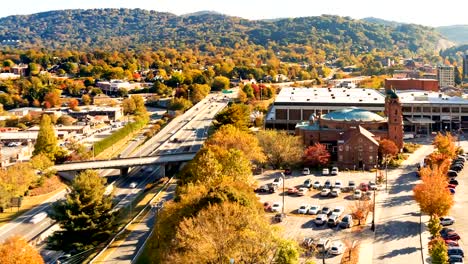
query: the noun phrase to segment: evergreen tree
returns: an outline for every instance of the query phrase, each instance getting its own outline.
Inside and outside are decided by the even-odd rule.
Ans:
[[[59,223],[61,230],[54,233],[49,242],[50,248],[63,250],[67,251],[74,250],[82,251],[93,247],[108,238],[115,228],[115,215],[112,211],[112,197],[105,195],[105,179],[101,178],[96,171],[88,170],[79,174],[71,184],[69,193],[66,195],[66,199],[55,202],[50,217]]]
[[[54,161],[56,155],[59,151],[58,143],[53,126],[51,122],[51,118],[46,114],[44,114],[41,120],[40,125],[40,129],[36,141],[34,148],[33,154],[34,156],[42,153],[47,156],[50,160]]]

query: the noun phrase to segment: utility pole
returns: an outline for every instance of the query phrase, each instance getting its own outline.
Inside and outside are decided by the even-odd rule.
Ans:
[[[374,188],[373,193],[373,207],[372,220],[371,229],[374,233],[375,231],[375,219],[376,203],[376,199],[375,201],[376,195],[376,191]],[[375,184],[377,184],[377,173],[378,175],[377,165],[375,166],[376,170],[375,179]]]
[[[285,199],[285,175],[282,171],[281,174],[283,181],[283,194],[282,199],[283,197],[282,201],[283,199],[282,210],[282,216],[284,216]]]

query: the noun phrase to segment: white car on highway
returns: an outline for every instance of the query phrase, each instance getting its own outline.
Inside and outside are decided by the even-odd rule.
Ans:
[[[39,213],[35,215],[31,218],[30,223],[36,224],[40,222],[45,219],[48,215],[46,212],[43,212]]]

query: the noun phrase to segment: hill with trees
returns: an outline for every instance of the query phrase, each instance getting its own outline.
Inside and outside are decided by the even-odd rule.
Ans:
[[[168,47],[177,48],[197,47],[201,51],[210,51],[213,46],[236,48],[245,45],[258,45],[279,50],[279,46],[287,46],[292,44],[320,49],[329,53],[338,50],[349,50],[354,54],[373,49],[402,50],[413,52],[434,50],[436,43],[442,36],[432,28],[410,24],[386,25],[343,17],[327,15],[312,17],[291,18],[272,20],[250,20],[208,12],[177,16],[172,14],[138,9],[95,9],[83,10],[72,10],[51,11],[29,15],[19,15],[0,18],[0,40],[20,40],[19,48],[40,47],[48,49],[81,49],[86,48],[106,50],[121,49],[119,50]]]
[[[451,26],[444,26],[436,28],[436,30],[448,39],[458,44],[468,44],[468,25],[455,25]]]

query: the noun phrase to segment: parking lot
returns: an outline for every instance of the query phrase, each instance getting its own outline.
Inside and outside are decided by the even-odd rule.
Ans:
[[[320,196],[320,191],[312,188],[303,196],[299,196],[296,194],[287,194],[288,189],[294,187],[298,189],[303,186],[305,180],[310,179],[312,183],[318,180],[323,185],[329,179],[333,185],[338,180],[342,182],[343,187],[347,187],[350,180],[354,181],[357,187],[362,183],[367,183],[370,181],[375,181],[376,173],[367,171],[350,171],[340,172],[335,176],[324,176],[321,172],[315,171],[311,171],[309,175],[302,175],[302,171],[292,171],[292,175],[285,175],[284,188],[286,194],[284,197],[284,211],[288,216],[279,225],[284,226],[284,235],[288,238],[293,239],[301,243],[304,238],[312,237],[316,239],[323,238],[327,238],[333,241],[342,240],[353,241],[359,239],[360,234],[349,228],[343,229],[338,226],[334,227],[328,227],[327,224],[321,225],[317,225],[313,222],[317,215],[307,214],[298,214],[297,209],[302,205],[317,205],[321,208],[328,207],[332,210],[340,206],[344,207],[344,211],[340,218],[347,214],[351,214],[351,207],[357,202],[353,198],[353,191],[343,192],[337,197],[324,197]],[[281,182],[276,192],[272,193],[267,192],[257,193],[262,203],[268,202],[272,204],[277,202],[282,204],[283,198],[283,186]],[[260,175],[255,176],[259,186],[271,183],[277,178],[281,177],[281,171],[267,171]],[[336,256],[327,256],[327,263],[340,263],[341,255]],[[272,218],[276,213],[271,213]]]

